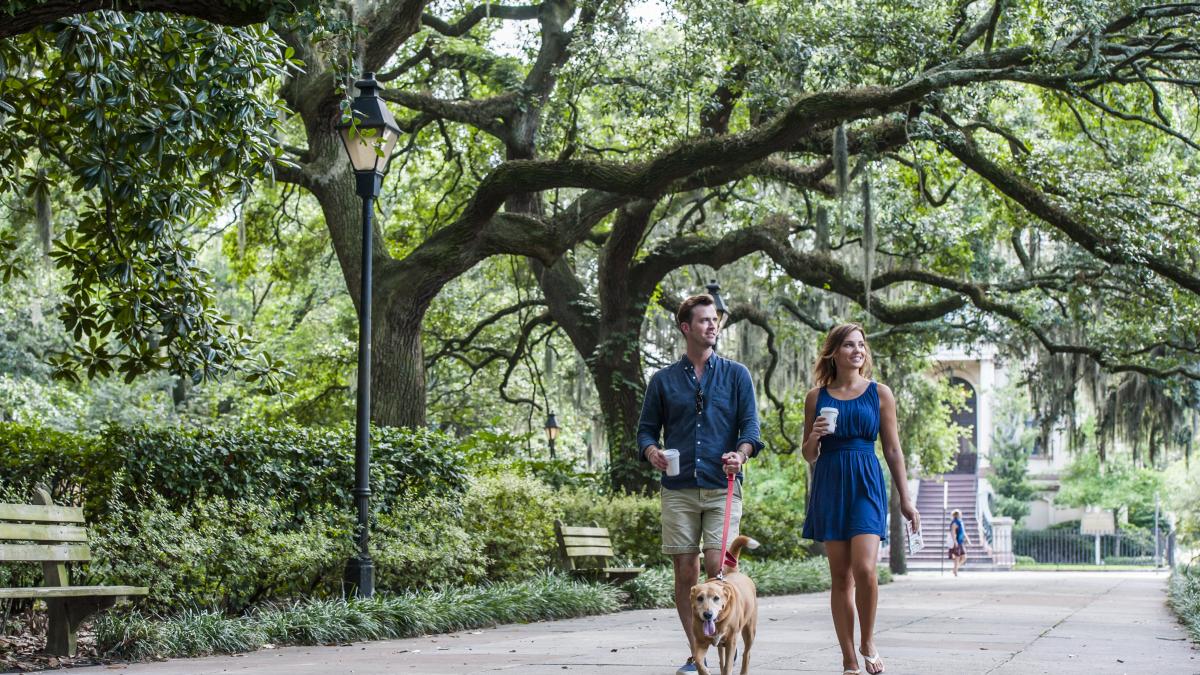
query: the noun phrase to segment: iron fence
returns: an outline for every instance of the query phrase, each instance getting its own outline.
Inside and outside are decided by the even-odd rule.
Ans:
[[[1068,530],[1015,530],[1013,534],[1013,555],[1028,557],[1039,563],[1064,564],[1094,564],[1097,560],[1096,535],[1084,535]],[[1140,565],[1154,566],[1156,552],[1153,535],[1140,532],[1130,532],[1099,536],[1099,559],[1105,564]],[[1173,537],[1164,532],[1160,536],[1158,552],[1164,564],[1169,564],[1169,559],[1173,557]]]

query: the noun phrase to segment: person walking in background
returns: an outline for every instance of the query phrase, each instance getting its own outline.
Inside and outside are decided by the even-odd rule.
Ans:
[[[961,511],[955,508],[951,515],[952,517],[949,528],[951,545],[948,552],[948,557],[954,562],[953,573],[957,577],[959,568],[964,564],[967,559],[965,545],[969,545],[970,541],[966,534],[965,528],[961,516]]]
[[[675,604],[688,642],[688,655],[694,654],[693,615],[689,593],[699,580],[700,554],[702,542],[706,575],[712,580],[721,569],[722,534],[729,474],[737,476],[730,513],[729,540],[737,538],[742,510],[741,470],[747,460],[761,450],[756,398],[750,373],[743,364],[716,355],[715,346],[720,326],[714,300],[709,294],[692,296],[682,303],[675,318],[686,343],[686,353],[676,362],[654,374],[647,387],[639,424],[638,443],[641,457],[663,473],[661,494],[662,552],[673,559]],[[692,656],[675,673],[682,675],[698,672]]]
[[[877,561],[880,544],[887,539],[888,496],[882,469],[875,453],[875,440],[882,438],[883,452],[900,499],[900,512],[916,532],[920,527],[920,517],[908,494],[906,469],[898,433],[895,398],[889,387],[871,380],[871,354],[861,325],[845,323],[830,330],[815,366],[817,386],[808,392],[805,404],[805,430],[802,454],[808,462],[815,463],[809,504],[802,536],[825,544],[832,580],[831,605],[834,627],[842,653],[844,675],[861,674],[854,646],[855,605],[861,630],[859,650],[864,657],[868,674],[884,673],[884,665],[875,644],[873,633],[878,601]]]

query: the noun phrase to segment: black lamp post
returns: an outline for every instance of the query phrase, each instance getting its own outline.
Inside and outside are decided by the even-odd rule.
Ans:
[[[544,426],[548,440],[551,460],[555,459],[555,442],[558,436],[560,429],[556,420],[554,413],[550,412],[547,418]]]
[[[729,314],[728,308],[720,294],[720,286],[715,279],[705,286],[708,292],[713,298],[716,311],[718,315],[718,339],[725,320]]]
[[[358,379],[357,386],[355,464],[355,487],[353,491],[357,507],[357,537],[360,553],[347,564],[346,579],[360,598],[372,597],[374,590],[374,568],[369,552],[369,508],[370,426],[372,279],[373,238],[372,215],[373,202],[380,192],[383,176],[400,131],[392,115],[377,94],[379,86],[370,71],[356,85],[360,92],[350,106],[351,119],[338,125],[342,141],[356,177],[356,191],[362,199],[362,248],[359,309]]]

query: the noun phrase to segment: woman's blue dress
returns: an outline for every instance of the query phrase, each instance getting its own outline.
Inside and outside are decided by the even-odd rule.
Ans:
[[[883,472],[875,453],[875,442],[878,436],[880,423],[880,405],[877,384],[873,380],[859,397],[845,401],[831,397],[824,387],[820,388],[816,409],[835,407],[839,412],[834,433],[822,437],[819,457],[814,468],[810,498],[802,536],[817,541],[847,541],[859,534],[877,534],[883,542],[887,540],[886,522],[888,498]]]

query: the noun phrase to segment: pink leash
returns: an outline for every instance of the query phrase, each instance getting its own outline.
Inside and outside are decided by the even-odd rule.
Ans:
[[[722,538],[721,561],[721,565],[716,579],[724,579],[724,568],[727,562],[728,550],[727,552],[729,526],[730,525],[732,501],[734,490],[734,485],[736,478],[736,474],[728,474],[728,481],[724,515]]]

